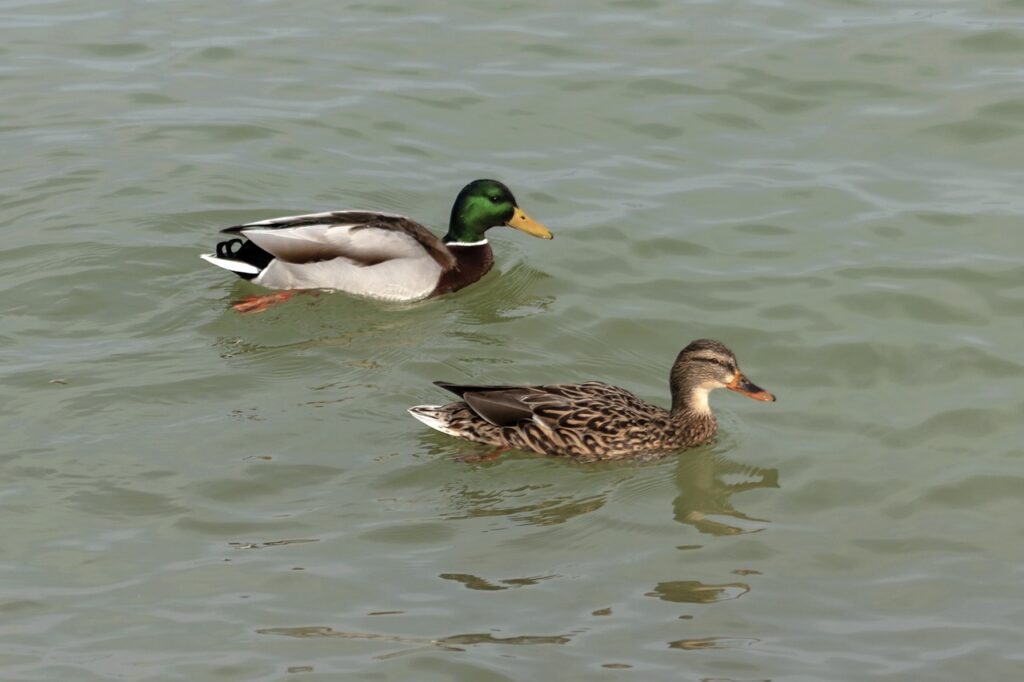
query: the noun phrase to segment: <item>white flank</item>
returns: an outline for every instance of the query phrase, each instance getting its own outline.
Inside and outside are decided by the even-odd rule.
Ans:
[[[370,266],[360,266],[343,257],[334,258],[330,260],[306,263],[289,263],[276,258],[254,279],[254,283],[277,289],[333,289],[383,301],[404,302],[419,300],[428,297],[435,289],[441,275],[441,266],[425,253],[420,258],[398,258]]]
[[[219,258],[213,254],[200,254],[200,258],[214,265],[233,272],[258,275],[261,271],[258,268],[248,263],[242,261]]]
[[[436,411],[442,406],[432,405],[420,405],[408,408],[408,412],[415,418],[431,428],[448,435],[459,437],[461,435],[451,429],[440,419],[436,415]]]

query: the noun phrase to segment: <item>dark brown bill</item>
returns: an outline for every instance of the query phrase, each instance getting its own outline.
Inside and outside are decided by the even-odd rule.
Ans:
[[[738,373],[732,381],[725,387],[734,391],[756,400],[772,402],[776,400],[772,394],[749,381],[742,373]]]

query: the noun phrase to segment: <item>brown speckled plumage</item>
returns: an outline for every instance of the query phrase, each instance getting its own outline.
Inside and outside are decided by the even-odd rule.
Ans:
[[[727,387],[760,400],[775,400],[770,394],[748,382],[738,370],[733,353],[716,341],[699,340],[690,344],[679,354],[671,374],[673,406],[670,410],[645,402],[627,390],[598,381],[575,384],[556,384],[533,386],[470,386],[435,382],[463,399],[443,406],[418,406],[410,409],[411,414],[432,427],[448,434],[498,447],[528,450],[543,454],[571,457],[580,461],[590,461],[657,457],[706,442],[715,435],[717,423],[706,402],[707,392],[715,388]]]

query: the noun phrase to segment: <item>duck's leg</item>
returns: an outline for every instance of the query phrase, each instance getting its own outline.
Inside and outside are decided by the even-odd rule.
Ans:
[[[244,314],[261,312],[265,310],[273,304],[282,302],[301,292],[303,290],[286,290],[267,295],[251,296],[247,296],[232,304],[232,307],[238,312]]]
[[[506,447],[501,447],[482,455],[470,455],[457,457],[456,461],[464,463],[475,463],[493,461],[503,454],[512,450],[512,448]]]

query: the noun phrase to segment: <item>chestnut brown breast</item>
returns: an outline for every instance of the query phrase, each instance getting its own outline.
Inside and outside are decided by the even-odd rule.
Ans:
[[[488,242],[479,245],[467,246],[449,246],[450,253],[455,257],[456,263],[455,267],[444,269],[437,285],[431,296],[435,296],[457,291],[481,279],[493,267],[493,253]]]

